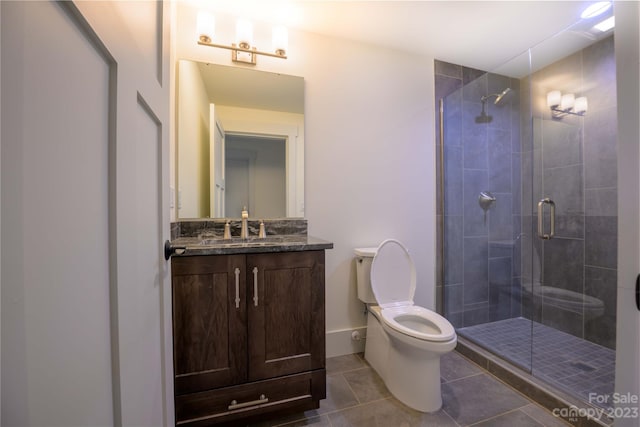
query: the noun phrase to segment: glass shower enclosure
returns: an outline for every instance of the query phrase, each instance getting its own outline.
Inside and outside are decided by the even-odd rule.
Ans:
[[[587,38],[573,28],[532,48],[520,56],[489,72],[441,62],[436,62],[436,84],[440,72],[448,93],[440,100],[442,259],[442,310],[459,335],[488,350],[551,386],[593,405],[608,407],[614,387],[616,313],[617,219],[616,98],[613,34]],[[568,41],[570,53],[557,54]]]

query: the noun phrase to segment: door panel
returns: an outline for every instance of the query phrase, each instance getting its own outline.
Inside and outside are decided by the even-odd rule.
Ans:
[[[121,314],[120,319],[123,326],[120,350],[129,356],[120,363],[123,412],[129,414],[128,421],[131,425],[144,426],[155,426],[162,425],[163,411],[162,398],[166,386],[158,375],[162,370],[167,357],[164,352],[163,321],[163,277],[159,272],[163,270],[164,262],[158,255],[158,248],[162,247],[162,198],[161,189],[158,183],[162,181],[161,171],[162,148],[161,130],[158,120],[143,99],[139,98],[138,107],[135,117],[136,121],[137,135],[133,149],[135,164],[135,177],[130,184],[137,195],[135,204],[130,205],[135,216],[135,226],[132,231],[132,240],[136,265],[131,286],[119,305]],[[139,411],[135,408],[141,405],[152,411]]]
[[[180,258],[173,258],[173,290],[175,357],[175,383],[176,395],[235,384],[246,379],[247,362],[246,357],[246,287],[244,269],[244,256],[240,255],[230,256],[211,256]],[[236,287],[236,269],[238,270]]]
[[[2,2],[2,200],[2,305],[2,425],[110,425],[114,423],[112,384],[112,357],[110,331],[110,296],[111,264],[109,238],[110,226],[109,174],[111,79],[112,64],[96,46],[92,35],[82,27],[82,22],[59,5],[47,2]]]
[[[161,242],[169,238],[169,172],[168,168],[169,116],[168,5],[162,2],[151,2],[143,6],[128,2],[78,2],[76,7],[97,35],[117,66],[113,76],[117,83],[113,95],[116,101],[112,107],[112,137],[116,147],[111,153],[111,181],[112,209],[115,214],[111,230],[113,266],[112,299],[112,347],[117,356],[114,366],[114,383],[117,387],[115,409],[120,424],[127,425],[150,426],[174,424],[171,343],[171,290],[168,264],[162,260]],[[129,25],[131,15],[136,17],[143,8],[146,12],[136,19],[137,25]],[[151,387],[162,392],[141,391],[141,387]],[[149,360],[141,368],[140,361],[148,356]]]
[[[324,345],[324,251],[310,251],[272,254],[259,254],[247,256],[247,280],[249,296],[248,301],[249,306],[248,311],[249,380],[254,380],[290,374],[324,367],[325,350]],[[252,298],[257,293],[257,303]]]
[[[124,19],[129,3],[97,2],[40,2],[1,2],[2,12],[2,185],[2,262],[3,282],[2,387],[3,425],[170,425],[174,424],[171,356],[170,291],[166,266],[161,260],[161,242],[169,237],[168,204],[168,61],[167,4],[151,1],[153,26],[144,25],[140,19],[136,28],[129,28]],[[143,39],[155,42],[153,59],[140,53],[141,46],[130,41]]]

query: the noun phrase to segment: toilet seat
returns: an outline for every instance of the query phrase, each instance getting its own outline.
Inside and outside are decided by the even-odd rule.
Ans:
[[[381,316],[384,322],[390,327],[398,332],[402,333],[421,340],[439,342],[449,341],[456,338],[455,330],[451,324],[443,317],[436,313],[421,306],[412,305],[410,306],[402,306],[382,309]]]
[[[371,267],[371,273],[370,277],[372,290],[378,304],[383,309],[388,307],[412,305],[416,286],[416,272],[414,263],[408,251],[399,241],[392,239],[387,239],[380,244],[374,256]]]
[[[439,342],[449,341],[457,337],[454,328],[445,318],[434,312],[423,307],[415,305],[413,300],[416,286],[416,275],[415,266],[409,252],[398,240],[388,239],[381,243],[376,252],[371,267],[371,284],[373,292],[380,307],[382,321],[388,326],[398,332],[420,340]]]

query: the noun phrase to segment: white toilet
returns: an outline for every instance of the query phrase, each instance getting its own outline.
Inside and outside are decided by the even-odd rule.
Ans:
[[[390,239],[382,242],[378,248],[359,248],[354,250],[357,260],[357,288],[358,298],[368,305],[367,333],[364,357],[380,376],[391,393],[399,400],[408,406],[422,412],[438,411],[442,405],[440,374],[440,356],[455,349],[457,337],[453,326],[443,317],[432,311],[414,304],[413,299],[416,287],[416,275],[414,263],[406,248],[397,240]]]

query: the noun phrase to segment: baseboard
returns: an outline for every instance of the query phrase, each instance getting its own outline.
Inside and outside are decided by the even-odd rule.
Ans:
[[[366,332],[367,327],[360,327],[358,328],[329,331],[326,334],[326,357],[332,357],[356,353],[364,353]],[[355,341],[352,337],[353,332],[358,332],[360,339]]]

